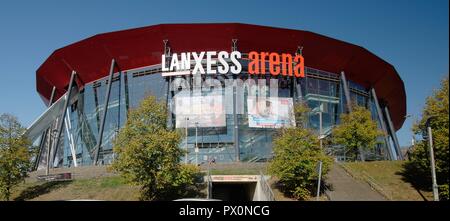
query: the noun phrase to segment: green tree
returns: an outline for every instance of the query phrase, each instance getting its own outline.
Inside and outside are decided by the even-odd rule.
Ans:
[[[357,160],[359,155],[361,160],[364,161],[364,153],[362,156],[361,153],[373,150],[377,142],[377,137],[385,134],[377,127],[377,123],[371,118],[371,114],[369,110],[364,107],[354,105],[352,108],[352,112],[348,113],[341,114],[340,119],[340,124],[333,128],[332,135],[333,143],[338,144],[343,146],[346,153],[346,156],[350,159]]]
[[[10,198],[12,188],[16,185],[23,181],[31,167],[31,163],[30,159],[31,155],[29,148],[31,144],[29,140],[23,136],[25,130],[14,116],[7,114],[0,115],[0,191],[1,197],[5,200],[9,200]]]
[[[184,166],[179,163],[184,151],[178,147],[181,137],[179,132],[168,129],[166,125],[167,119],[167,110],[165,104],[157,101],[156,97],[150,96],[144,99],[138,108],[130,111],[126,124],[121,130],[114,142],[113,150],[117,155],[112,165],[112,169],[120,173],[125,180],[131,184],[141,186],[141,200],[168,200],[178,197],[187,191],[188,187],[193,185],[195,176],[198,172],[197,167]]]
[[[325,155],[323,150],[319,146],[318,135],[314,133],[310,130],[304,127],[304,120],[306,120],[306,114],[309,109],[304,105],[296,105],[295,112],[297,123],[297,127],[293,128],[282,128],[274,139],[273,143],[274,157],[269,166],[270,173],[278,177],[281,190],[287,195],[303,201],[312,195],[316,187],[318,176],[316,168],[319,161],[323,161],[322,174],[326,174],[328,172],[331,159]]]
[[[449,171],[449,80],[447,76],[441,81],[441,85],[439,89],[434,91],[434,93],[426,99],[426,103],[422,111],[422,118],[413,125],[413,130],[414,134],[422,138],[415,145],[409,156],[410,162],[408,162],[406,166],[411,170],[408,171],[415,173],[416,175],[415,179],[425,178],[426,185],[428,188],[431,178],[431,173],[429,157],[429,149],[427,137],[427,121],[431,116],[430,125],[432,129],[433,143],[435,158],[437,181],[439,185],[448,185],[441,188],[447,192],[447,199],[448,197]]]

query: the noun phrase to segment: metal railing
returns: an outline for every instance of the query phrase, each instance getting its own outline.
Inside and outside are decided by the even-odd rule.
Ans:
[[[386,198],[389,200],[393,200],[393,197],[384,190],[380,185],[376,183],[375,179],[368,174],[364,171],[361,171],[361,175],[362,177],[372,188],[373,189],[377,191],[381,194]]]
[[[351,169],[342,163],[340,164],[339,164],[349,175],[357,179],[359,179],[365,181],[371,188],[379,193],[384,197],[389,200],[393,200],[392,194],[387,193],[378,183],[377,184],[375,179],[364,171],[358,172]]]
[[[260,173],[260,183],[261,189],[266,196],[267,197],[267,201],[275,201],[274,193],[273,192],[270,186],[267,181],[266,181],[264,177],[265,177],[261,170]]]

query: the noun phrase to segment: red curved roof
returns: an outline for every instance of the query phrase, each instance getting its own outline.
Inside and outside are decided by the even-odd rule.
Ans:
[[[379,99],[388,103],[394,125],[397,131],[403,125],[406,108],[406,96],[403,82],[392,65],[381,59],[364,48],[351,44],[307,31],[234,23],[224,24],[164,24],[101,34],[85,39],[57,50],[38,68],[36,76],[37,90],[46,104],[47,103],[54,85],[57,89],[56,99],[66,93],[72,69],[77,72],[77,83],[80,87],[87,83],[108,75],[111,59],[114,58],[121,70],[126,70],[160,63],[164,47],[163,39],[168,39],[172,52],[183,52],[217,50],[231,51],[232,39],[238,39],[237,45],[238,50],[245,53],[253,50],[283,53],[295,53],[298,46],[302,46],[306,66],[336,73],[345,72],[347,78],[367,88],[374,87]]]

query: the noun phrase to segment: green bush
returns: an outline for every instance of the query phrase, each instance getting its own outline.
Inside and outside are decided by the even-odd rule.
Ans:
[[[171,200],[182,196],[187,192],[187,188],[193,184],[198,169],[190,166],[185,166],[180,164],[180,160],[184,152],[179,146],[181,135],[176,131],[171,130],[166,127],[167,117],[166,105],[157,101],[155,97],[151,96],[142,101],[140,107],[130,112],[126,124],[119,133],[114,143],[113,149],[117,156],[112,165],[113,170],[118,171],[127,182],[141,187],[141,200]]]
[[[340,115],[340,119],[341,123],[334,128],[332,133],[333,135],[333,142],[344,147],[347,154],[347,158],[351,159],[355,161],[359,158],[363,161],[366,160],[363,153],[366,151],[372,151],[377,143],[377,137],[382,136],[383,132],[378,129],[376,121],[371,118],[371,114],[369,110],[364,107],[353,105],[352,112],[348,113],[344,113]]]
[[[325,155],[323,150],[319,146],[317,135],[311,132],[309,129],[301,128],[285,128],[281,130],[279,134],[274,140],[274,158],[269,166],[270,173],[278,177],[281,191],[282,191],[287,195],[295,198],[299,200],[304,200],[311,196],[315,192],[318,177],[317,166],[319,161],[323,161],[322,172],[323,175],[328,172],[331,159]]]
[[[439,191],[439,199],[442,201],[448,201],[449,199],[449,185],[447,184],[443,185],[439,185],[438,189]]]
[[[31,167],[31,156],[32,152],[30,150],[31,142],[22,134],[25,132],[25,128],[21,125],[16,117],[8,114],[2,114],[0,117],[0,198],[6,200],[10,199],[12,189],[17,185],[24,180],[27,175],[27,173]]]

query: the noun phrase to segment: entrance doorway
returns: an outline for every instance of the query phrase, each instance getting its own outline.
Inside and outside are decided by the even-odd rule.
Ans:
[[[228,182],[222,182],[214,183],[213,181],[212,186],[212,198],[214,199],[218,199],[226,201],[252,201],[255,199],[255,195],[257,183],[255,182],[244,182],[240,183],[234,182],[226,183]]]

